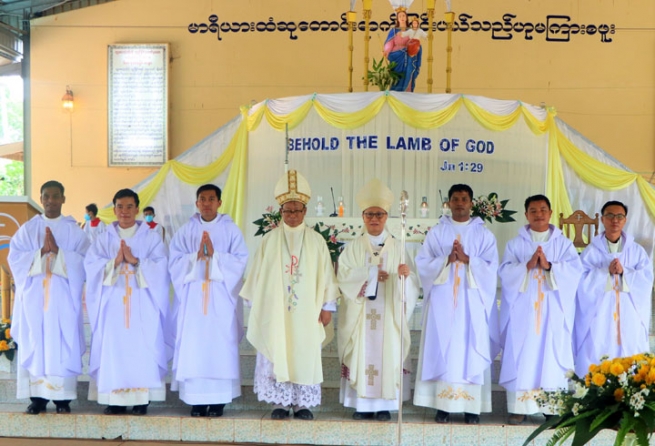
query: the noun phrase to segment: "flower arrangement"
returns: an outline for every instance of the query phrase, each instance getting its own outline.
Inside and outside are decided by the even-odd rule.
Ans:
[[[482,195],[473,199],[472,216],[476,216],[491,223],[495,220],[500,223],[512,222],[516,220],[511,216],[517,212],[515,211],[506,209],[506,206],[509,200],[499,200],[497,193],[493,192],[486,196]]]
[[[574,385],[575,391],[542,392],[538,400],[541,405],[555,407],[559,413],[559,417],[553,417],[534,431],[524,444],[528,444],[546,429],[552,428],[557,429],[547,445],[560,444],[573,435],[572,446],[579,446],[587,443],[603,429],[617,429],[615,446],[623,445],[627,435],[634,433],[636,445],[647,446],[655,428],[655,355],[647,353],[627,357],[611,359],[603,358],[600,364],[592,364],[587,374],[580,378],[571,370],[567,375]]]
[[[396,62],[388,62],[385,58],[381,58],[378,63],[374,57],[373,62],[373,69],[368,71],[366,77],[368,81],[369,85],[378,86],[381,92],[388,90],[402,78],[402,74],[393,70],[397,66]]]
[[[17,344],[11,336],[11,319],[2,319],[0,322],[0,355],[4,354],[9,361],[13,361],[17,347]]]
[[[323,225],[324,230],[321,230],[321,225],[317,222],[313,229],[322,236],[325,240],[333,263],[336,263],[345,243],[337,241],[337,237],[341,231],[337,230],[334,225]],[[252,223],[258,226],[255,236],[264,235],[279,226],[281,219],[280,210],[275,210],[272,206],[266,207],[266,212],[262,214],[262,217]]]

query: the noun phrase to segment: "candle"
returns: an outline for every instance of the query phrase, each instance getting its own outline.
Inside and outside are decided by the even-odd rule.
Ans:
[[[429,209],[426,196],[423,196],[421,205],[420,206],[420,210],[421,218],[427,218],[429,215]]]

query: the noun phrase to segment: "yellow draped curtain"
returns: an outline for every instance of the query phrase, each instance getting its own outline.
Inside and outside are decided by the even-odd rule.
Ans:
[[[168,161],[139,193],[142,208],[146,206],[153,200],[170,171],[181,181],[193,185],[202,185],[217,177],[231,165],[224,193],[225,210],[242,229],[245,204],[245,188],[247,173],[248,132],[255,130],[264,118],[272,128],[281,131],[297,127],[313,108],[328,125],[342,129],[355,129],[372,120],[386,104],[403,123],[423,130],[441,127],[449,122],[460,110],[463,105],[479,124],[492,131],[506,131],[522,119],[535,135],[548,134],[548,165],[546,193],[551,200],[554,215],[561,212],[568,216],[572,211],[569,197],[564,183],[562,165],[562,159],[587,183],[602,190],[615,190],[624,188],[636,181],[643,199],[651,214],[655,218],[655,190],[639,175],[609,166],[586,154],[565,137],[556,125],[554,110],[548,108],[546,120],[541,121],[523,105],[519,105],[514,112],[506,115],[496,115],[463,96],[441,110],[424,112],[414,109],[393,96],[382,95],[368,105],[355,112],[340,112],[329,109],[313,96],[290,113],[282,115],[275,114],[266,104],[249,114],[247,108],[242,107],[242,121],[226,150],[213,162],[204,167],[189,166],[174,160]],[[114,219],[112,208],[107,208],[99,211],[99,217],[106,222]]]

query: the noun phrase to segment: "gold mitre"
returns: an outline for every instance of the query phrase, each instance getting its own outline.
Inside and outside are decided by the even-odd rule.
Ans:
[[[394,200],[394,196],[393,193],[383,182],[376,178],[374,178],[367,183],[356,195],[356,202],[362,211],[372,207],[379,207],[383,209],[388,213]]]
[[[309,201],[311,197],[311,190],[309,184],[305,178],[295,170],[290,170],[283,175],[277,183],[274,191],[276,200],[280,205],[292,201],[299,201],[306,205]]]

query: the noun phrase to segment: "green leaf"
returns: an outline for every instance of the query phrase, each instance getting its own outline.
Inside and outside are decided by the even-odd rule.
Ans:
[[[575,434],[574,438],[572,442],[572,446],[582,446],[590,442],[602,429],[598,428],[594,430],[591,429],[592,422],[595,421],[588,417],[577,421],[575,428]]]
[[[619,409],[620,403],[610,406],[605,408],[603,412],[596,417],[591,424],[589,428],[590,430],[594,430],[613,414],[615,414]]]
[[[5,355],[9,361],[13,361],[14,359],[15,354],[16,350],[15,349],[11,349],[4,352]]]
[[[534,431],[532,433],[526,440],[522,446],[526,446],[532,442],[536,437],[546,430],[551,428],[558,424],[562,420],[556,417],[553,417],[545,422],[541,425]]]
[[[552,436],[550,440],[548,441],[546,446],[554,446],[559,443],[561,444],[575,432],[575,428],[571,425],[570,427],[558,429],[556,433]]]

